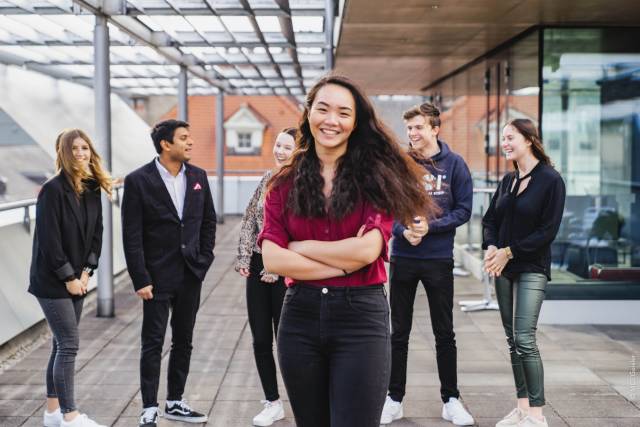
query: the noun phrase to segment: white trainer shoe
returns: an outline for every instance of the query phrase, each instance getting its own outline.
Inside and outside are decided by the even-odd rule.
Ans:
[[[283,404],[281,400],[273,401],[273,402],[266,400],[260,402],[264,404],[264,409],[257,415],[253,419],[253,425],[261,427],[270,426],[275,422],[284,418],[285,416]]]
[[[385,425],[389,424],[396,420],[403,418],[403,407],[402,402],[398,402],[394,401],[391,397],[387,396],[384,405],[381,417],[380,424]]]
[[[457,398],[451,397],[448,402],[443,405],[442,414],[442,418],[453,423],[454,425],[459,426],[468,426],[474,424],[474,420],[471,415]]]
[[[536,419],[530,416],[527,416],[521,421],[517,424],[517,427],[548,427],[548,422],[547,424],[546,418],[542,417],[544,418],[541,420]]]
[[[53,412],[48,412],[45,408],[43,419],[43,427],[60,427],[63,417],[60,408],[58,408]]]
[[[63,419],[61,423],[61,427],[107,427],[98,423],[91,419],[85,414],[78,414],[72,421],[68,422]]]
[[[516,407],[507,415],[494,426],[497,427],[510,427],[517,426],[523,419],[527,417],[527,414],[520,409]]]

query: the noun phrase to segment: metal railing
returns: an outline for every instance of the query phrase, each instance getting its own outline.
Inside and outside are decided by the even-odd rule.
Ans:
[[[482,269],[483,296],[481,300],[476,300],[460,301],[461,310],[465,312],[469,312],[485,310],[498,310],[498,304],[493,298],[493,279]],[[479,218],[483,218],[485,210],[488,208],[492,197],[497,188],[474,188],[472,193],[484,195],[479,211]],[[475,250],[473,239],[472,224],[468,223],[467,228],[467,242],[466,244],[467,250]],[[482,264],[484,257],[484,251],[480,248],[480,261]],[[480,237],[479,241],[482,242],[482,228],[480,225],[479,230]]]
[[[3,212],[19,209],[21,208],[24,209],[23,221],[22,223],[26,231],[30,234],[31,228],[31,224],[30,207],[36,204],[37,199],[33,198],[34,199],[27,199],[13,202],[9,202],[0,204],[0,213]]]

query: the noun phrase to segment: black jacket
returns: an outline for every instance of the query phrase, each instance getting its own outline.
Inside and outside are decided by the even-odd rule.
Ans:
[[[512,278],[521,273],[543,273],[551,281],[551,245],[559,229],[564,209],[566,191],[564,182],[560,174],[551,166],[539,162],[530,173],[531,177],[527,187],[517,197],[511,190],[518,172],[512,172],[505,175],[494,194],[489,207],[482,220],[483,230],[483,250],[493,245],[501,249],[509,245],[514,257],[504,268],[503,275],[508,278]]]
[[[29,292],[38,297],[45,298],[71,298],[63,280],[72,276],[80,277],[84,267],[97,268],[101,249],[103,228],[100,189],[97,185],[92,185],[78,198],[66,176],[62,172],[45,183],[37,197],[35,233],[33,243]],[[84,213],[80,210],[86,210],[86,223]]]
[[[181,287],[183,283],[185,266],[202,282],[214,258],[213,250],[215,242],[216,216],[206,171],[185,163],[186,187],[182,222],[180,219],[154,160],[129,174],[125,179],[122,212],[123,238],[126,263],[136,291],[150,284],[154,286],[154,294],[170,292]]]

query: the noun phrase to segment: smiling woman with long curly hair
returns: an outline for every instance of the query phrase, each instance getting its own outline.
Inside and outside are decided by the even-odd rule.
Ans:
[[[262,248],[265,267],[269,271],[287,277],[289,286],[282,311],[278,336],[278,353],[283,376],[298,427],[370,427],[379,425],[390,369],[389,309],[383,284],[387,279],[384,265],[393,217],[411,222],[416,216],[431,217],[437,209],[421,183],[423,172],[402,150],[391,133],[379,119],[365,94],[348,78],[329,75],[317,82],[309,92],[292,159],[277,172],[270,182],[264,208],[264,226],[258,241]]]

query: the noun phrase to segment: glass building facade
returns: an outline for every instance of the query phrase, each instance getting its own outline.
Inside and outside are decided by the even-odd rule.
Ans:
[[[443,109],[441,137],[466,159],[472,172],[477,190],[473,218],[466,230],[460,230],[457,241],[478,252],[481,237],[480,220],[497,183],[512,167],[502,155],[500,146],[502,126],[512,118],[528,118],[539,124],[546,151],[565,180],[567,191],[566,206],[560,231],[552,247],[553,265],[552,284],[587,286],[564,287],[572,292],[585,292],[589,285],[611,283],[640,285],[640,43],[640,28],[569,28],[542,27],[532,29],[428,88],[427,97]]]

